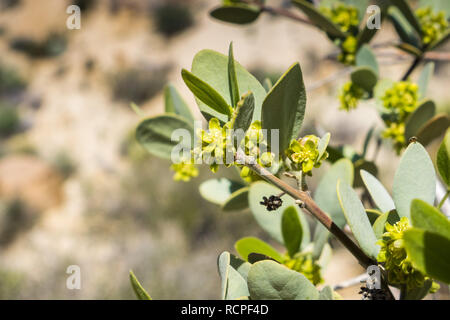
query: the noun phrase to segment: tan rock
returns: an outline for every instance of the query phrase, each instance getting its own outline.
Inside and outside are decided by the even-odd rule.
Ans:
[[[15,155],[0,159],[0,197],[4,199],[12,199],[17,198],[25,202],[28,207],[39,211],[43,211],[60,204],[63,198],[62,187],[62,176],[42,160],[34,156],[22,155]]]

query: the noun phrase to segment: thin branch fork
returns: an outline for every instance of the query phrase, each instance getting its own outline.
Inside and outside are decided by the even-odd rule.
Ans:
[[[249,5],[253,5],[259,7],[260,10],[275,15],[283,16],[295,21],[309,25],[313,25],[313,23],[307,19],[299,16],[286,9],[282,8],[279,8],[268,6],[259,1],[243,0],[240,1]]]
[[[364,268],[366,268],[371,265],[376,265],[377,263],[370,258],[346,235],[344,231],[339,228],[325,212],[321,210],[307,192],[298,190],[287,184],[251,159],[242,152],[242,150],[238,150],[236,157],[237,162],[247,166],[264,179],[288,194],[296,200],[300,200],[304,205],[304,209],[314,216],[321,223],[348,249]]]

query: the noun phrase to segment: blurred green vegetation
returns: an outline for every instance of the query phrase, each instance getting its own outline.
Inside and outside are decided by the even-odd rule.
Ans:
[[[194,20],[190,10],[188,6],[181,1],[169,1],[158,6],[154,9],[153,14],[155,21],[157,31],[167,37],[173,36],[185,30],[190,27],[194,24]]]
[[[21,295],[22,287],[25,280],[25,276],[17,271],[13,271],[1,268],[0,269],[0,300],[7,299],[20,299]]]
[[[22,92],[26,87],[26,83],[15,70],[0,63],[0,98],[7,96],[11,96],[18,93]]]
[[[131,102],[142,103],[153,97],[160,92],[167,82],[167,78],[170,67],[168,66],[152,66],[140,68],[136,66],[135,67],[123,69],[112,75],[111,78],[112,91],[114,99],[126,102],[128,104]]]
[[[25,37],[19,37],[15,38],[10,41],[10,48],[17,51],[21,52],[27,55],[32,58],[49,58],[58,56],[65,52],[67,45],[67,40],[65,35],[61,34],[54,33],[50,33],[45,39],[41,41],[35,40],[31,38]]]
[[[18,113],[17,108],[11,107],[0,103],[0,138],[8,137],[14,133],[18,131],[20,124],[20,118]]]
[[[0,0],[0,8],[1,10],[10,9],[17,7],[21,2],[21,0]]]

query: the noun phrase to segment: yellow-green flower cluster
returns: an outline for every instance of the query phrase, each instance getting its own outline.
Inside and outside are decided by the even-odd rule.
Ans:
[[[342,32],[351,34],[343,40],[340,39],[336,41],[342,52],[338,56],[338,60],[343,63],[349,65],[354,64],[357,47],[357,40],[355,36],[358,32],[359,21],[357,8],[353,6],[345,4],[341,2],[336,2],[333,6],[329,7],[324,6],[319,10],[334,23],[339,27]]]
[[[397,152],[401,151],[405,144],[404,132],[405,128],[405,121],[409,114],[417,108],[418,96],[418,88],[417,84],[406,81],[400,81],[395,83],[392,87],[387,90],[382,98],[383,105],[389,113],[389,115],[385,120],[385,121],[387,127],[382,134],[383,138],[392,139],[395,148]]]
[[[201,141],[201,146],[196,147],[193,151],[194,157],[209,164],[212,172],[217,172],[220,164],[224,164],[227,168],[235,164],[236,147],[233,141],[236,137],[233,136],[233,132],[231,128],[231,122],[227,122],[222,127],[218,119],[212,118],[209,122],[209,131],[199,130],[197,135]],[[240,143],[240,147],[244,152],[246,156],[251,157],[260,165],[264,167],[271,167],[273,159],[273,154],[267,151],[267,143],[265,142],[260,121],[256,121],[249,127]],[[245,179],[250,181],[257,176],[247,167],[240,165],[241,169],[241,176]]]
[[[393,225],[386,223],[385,228],[387,232],[384,233],[382,238],[377,242],[381,247],[380,251],[377,258],[378,262],[383,263],[388,274],[388,283],[395,285],[405,285],[408,290],[422,287],[429,278],[413,267],[412,263],[409,259],[404,246],[403,233],[411,227],[408,218],[402,217],[397,223]],[[437,291],[438,287],[435,283],[432,288],[432,289]]]
[[[200,129],[197,133],[197,135],[201,141],[201,146],[195,147],[193,152],[195,157],[204,161],[210,165],[210,169],[215,173],[219,169],[219,164],[223,164],[228,167],[232,165],[234,161],[234,157],[235,149],[232,143],[229,133],[230,128],[228,123],[221,127],[220,122],[216,117],[209,120],[209,130],[207,131]]]
[[[352,32],[357,30],[359,23],[358,12],[357,8],[353,6],[347,5],[341,2],[336,2],[333,6],[329,7],[324,6],[320,8],[320,11],[331,20],[334,24],[338,25],[343,32]]]
[[[247,131],[244,138],[241,142],[241,147],[246,155],[254,158],[258,164],[264,167],[270,167],[273,161],[273,157],[272,153],[268,152],[267,142],[264,139],[261,123],[260,121],[254,121],[251,125]],[[251,170],[247,167],[243,166],[241,170],[241,177],[248,181],[254,181],[258,176]]]
[[[423,39],[423,44],[427,45],[439,39],[444,33],[448,27],[448,23],[445,17],[444,10],[437,13],[433,12],[431,7],[429,5],[428,7],[420,8],[416,10],[416,15],[418,19],[421,26]]]
[[[310,281],[315,285],[322,283],[324,281],[321,275],[321,268],[319,264],[313,259],[311,253],[298,253],[292,258],[288,258],[283,264],[290,269],[301,273]]]
[[[357,49],[357,39],[353,36],[349,36],[343,41],[338,40],[338,43],[341,49],[341,51],[338,56],[338,60],[343,63],[347,65],[353,65],[355,61],[355,57]]]
[[[418,96],[418,88],[417,84],[406,81],[399,81],[394,84],[390,89],[386,90],[384,95],[382,99],[384,107],[398,115],[401,120],[405,119],[407,115],[414,111],[417,106]]]
[[[400,123],[392,122],[382,133],[382,137],[386,139],[391,139],[393,142],[395,150],[396,150],[398,154],[404,146],[405,144],[405,139],[404,135],[405,129],[405,125],[404,123]]]
[[[188,162],[185,162],[175,163],[171,165],[171,169],[175,171],[175,173],[173,179],[176,181],[183,181],[187,182],[188,181],[192,178],[197,177],[199,172],[198,171],[197,167],[190,161]]]
[[[299,140],[292,140],[289,147],[286,151],[288,158],[292,161],[293,165],[292,165],[295,170],[301,170],[305,174],[310,174],[312,169],[321,165],[322,161],[328,157],[328,153],[325,151],[321,157],[319,158],[320,153],[318,147],[320,140],[317,136],[309,135],[304,137]]]
[[[339,94],[340,105],[340,109],[344,110],[349,111],[356,108],[358,104],[360,99],[364,96],[365,92],[362,88],[355,84],[351,81],[350,81],[346,83],[345,83],[341,89],[340,96]]]

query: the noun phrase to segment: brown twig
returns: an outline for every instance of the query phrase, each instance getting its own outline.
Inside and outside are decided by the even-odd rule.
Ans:
[[[247,157],[242,151],[237,152],[236,159],[239,163],[244,164],[264,179],[295,199],[299,200],[303,203],[303,207],[321,223],[348,249],[364,268],[366,268],[371,265],[376,265],[377,263],[369,257],[346,235],[344,231],[339,228],[326,213],[322,211],[309,195],[307,192],[298,190],[287,184],[258,164]]]
[[[263,3],[259,1],[243,0],[240,1],[242,2],[251,5],[258,6],[261,11],[270,13],[270,14],[282,16],[286,17],[297,22],[303,23],[309,25],[313,25],[313,23],[307,19],[297,15],[288,10],[283,8],[279,8],[268,6]]]

